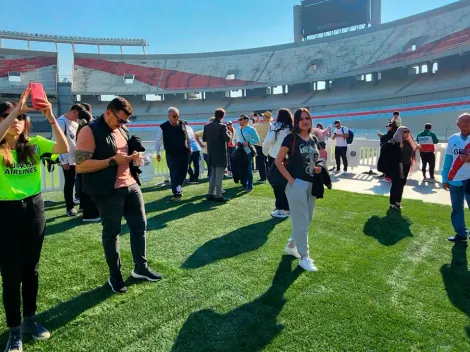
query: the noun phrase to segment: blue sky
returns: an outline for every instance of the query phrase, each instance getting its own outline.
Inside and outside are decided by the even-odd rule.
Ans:
[[[229,50],[288,43],[293,41],[293,5],[300,4],[300,0],[128,0],[83,0],[71,2],[60,0],[25,1],[20,5],[25,9],[18,9],[18,3],[10,0],[2,3],[2,13],[6,14],[0,22],[0,29],[5,30],[64,35],[126,38],[145,38],[150,44],[146,53],[175,53]],[[435,8],[456,1],[454,0],[382,0],[382,21],[386,22]],[[70,45],[59,45],[60,75],[71,75],[72,53]],[[2,39],[2,47],[17,48],[27,48],[26,43]],[[55,50],[54,44],[31,43],[31,50]],[[75,51],[84,52],[97,52],[95,47],[77,46]],[[142,53],[140,48],[125,48],[125,53]],[[101,52],[118,53],[120,48],[102,48]]]

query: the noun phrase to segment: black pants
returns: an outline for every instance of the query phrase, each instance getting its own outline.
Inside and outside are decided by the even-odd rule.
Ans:
[[[227,157],[228,165],[227,167],[228,171],[232,172],[232,167],[231,156],[234,151],[237,148],[233,147],[228,147],[227,150]]]
[[[97,206],[101,216],[103,228],[102,235],[102,242],[104,249],[105,257],[110,271],[110,275],[114,276],[121,272],[121,262],[119,250],[119,235],[121,231],[121,221],[124,216],[130,231],[130,241],[134,264],[136,268],[144,267],[147,265],[146,252],[146,229],[147,223],[143,198],[140,188],[137,184],[126,187],[115,189],[111,195],[104,197],[93,197],[93,200]]]
[[[200,173],[200,158],[201,152],[199,151],[195,151],[190,155],[189,159],[188,172],[190,177],[190,181],[198,181]],[[194,167],[194,172],[191,165],[192,163]]]
[[[275,208],[278,210],[282,210],[289,211],[289,206],[286,194],[285,193],[286,186],[272,186],[274,192],[275,198]],[[270,168],[273,163],[274,163],[275,159],[268,155],[267,159],[268,169]]]
[[[422,169],[423,177],[426,177],[426,169],[428,163],[429,165],[429,169],[430,177],[434,179],[435,159],[435,153],[433,152],[423,152],[421,153],[420,153],[422,164]]]
[[[262,147],[260,146],[255,146],[256,152],[257,153],[256,158],[256,166],[259,172],[260,180],[266,181],[267,177],[267,159],[265,155],[263,154]]]
[[[30,318],[36,314],[38,289],[38,268],[46,227],[46,222],[44,210],[44,204],[41,194],[18,201],[0,201],[0,221],[2,228],[0,232],[0,264],[3,287],[3,302],[6,314],[7,327],[15,327],[21,325],[21,298],[23,303],[23,315]]]
[[[75,181],[75,197],[76,199],[80,199],[81,192],[82,188],[81,179],[82,178],[78,177],[78,172]]]
[[[335,157],[337,169],[337,171],[340,171],[341,158],[342,160],[344,169],[342,170],[347,171],[348,164],[347,155],[347,147],[335,147]]]
[[[393,205],[397,203],[401,203],[404,187],[407,181],[407,177],[409,173],[411,165],[403,165],[403,170],[404,178],[401,178],[399,174],[393,177],[392,178],[392,185],[390,191],[390,204]]]
[[[71,165],[69,169],[70,170],[67,170],[63,169],[64,179],[64,188],[63,192],[66,205],[66,210],[68,211],[74,208],[75,204],[74,203],[74,188],[75,184],[76,174],[75,166]]]
[[[92,199],[89,195],[83,192],[82,187],[80,187],[80,207],[83,211],[83,219],[95,219],[99,217],[99,213],[98,209]],[[77,179],[79,184],[82,185],[83,183],[82,178],[82,174],[77,174]]]
[[[170,173],[170,179],[171,183],[172,191],[174,195],[182,195],[182,186],[186,178],[188,171],[189,158],[189,154],[184,153],[183,155],[167,155],[167,163]]]
[[[203,154],[203,158],[205,162],[206,166],[206,167],[208,171],[207,175],[209,179],[210,179],[212,171],[210,165],[209,167],[209,163],[208,154]]]

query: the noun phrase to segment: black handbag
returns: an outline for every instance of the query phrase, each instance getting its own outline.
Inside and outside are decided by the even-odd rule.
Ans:
[[[274,161],[269,168],[268,171],[267,177],[268,181],[272,187],[285,187],[287,184],[287,180],[279,171]],[[291,152],[289,157],[284,159],[284,165],[289,172],[289,165],[295,153],[296,134],[294,134],[294,136],[291,148]]]

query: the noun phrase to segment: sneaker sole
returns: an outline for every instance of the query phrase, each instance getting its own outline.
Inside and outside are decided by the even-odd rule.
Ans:
[[[50,333],[49,336],[45,337],[35,336],[25,331],[23,331],[23,335],[27,335],[30,336],[33,340],[38,341],[44,341],[50,339],[51,335]]]
[[[108,283],[113,292],[117,294],[123,294],[128,292],[124,292],[116,291],[111,283],[110,278],[108,278]]]
[[[148,281],[155,282],[162,280],[160,279],[162,278],[156,279],[152,279],[146,276],[141,275],[137,274],[133,271],[132,270],[131,275],[132,277],[136,279],[144,279]]]

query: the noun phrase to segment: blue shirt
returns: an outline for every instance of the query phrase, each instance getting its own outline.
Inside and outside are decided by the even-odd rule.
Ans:
[[[187,126],[186,125],[186,129],[190,140],[190,145],[192,152],[202,151],[200,146],[197,142],[195,138],[194,130],[191,127]]]
[[[255,128],[249,125],[248,125],[244,127],[242,136],[241,127],[237,127],[235,130],[235,137],[233,141],[233,144],[244,143],[245,141],[249,142],[250,145],[255,145],[253,144],[259,143],[260,139],[258,134]]]

